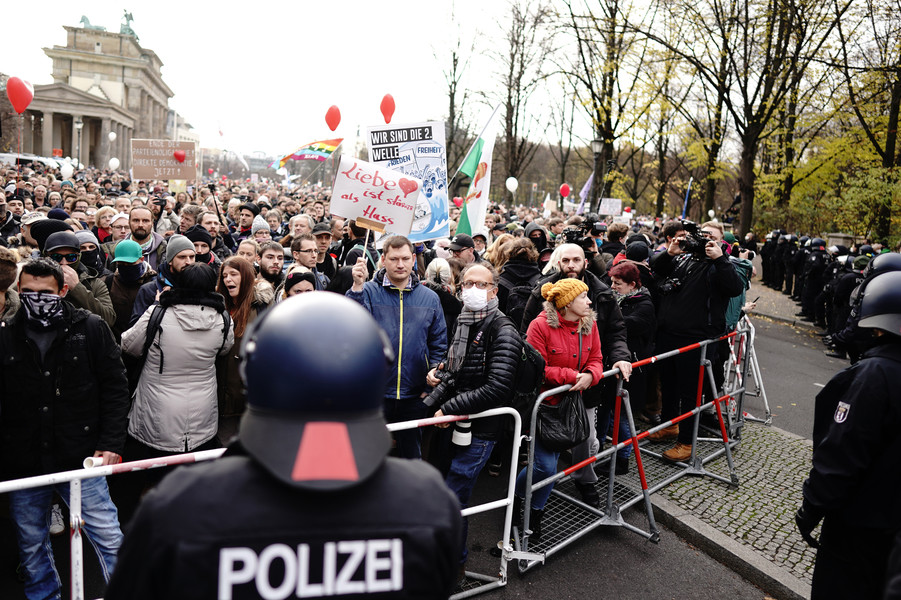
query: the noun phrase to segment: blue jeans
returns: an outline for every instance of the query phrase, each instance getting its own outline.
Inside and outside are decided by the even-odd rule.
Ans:
[[[473,437],[469,446],[454,446],[456,453],[451,463],[450,469],[446,478],[446,484],[457,496],[462,509],[467,508],[474,486],[479,474],[490,457],[495,444],[494,440],[486,440]],[[465,564],[468,554],[466,542],[468,530],[468,518],[464,518],[462,531],[463,537],[461,564]]]
[[[559,458],[559,453],[550,451],[543,446],[540,441],[536,441],[535,448],[532,483],[534,484],[557,473],[557,465]],[[553,488],[553,484],[537,489],[531,496],[531,508],[535,510],[543,510]],[[517,476],[515,494],[521,498],[525,498],[526,470],[524,467]]]
[[[57,485],[10,492],[9,496],[11,517],[15,524],[20,556],[27,578],[24,591],[28,599],[60,598],[61,582],[54,562],[49,533],[50,510],[54,488],[68,505],[69,498],[69,483],[62,483]],[[111,501],[106,479],[100,477],[82,480],[82,517],[85,521],[84,532],[99,557],[103,575],[107,582],[115,566],[117,553],[122,541],[116,506]]]
[[[388,423],[393,423],[424,418],[426,414],[426,408],[421,399],[422,398],[403,398],[399,400],[392,398],[385,398],[385,418]],[[396,455],[401,458],[421,459],[421,427],[393,432],[396,445]]]

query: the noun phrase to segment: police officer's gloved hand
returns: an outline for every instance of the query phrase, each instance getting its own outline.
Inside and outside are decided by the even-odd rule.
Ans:
[[[798,529],[802,537],[812,548],[819,548],[819,543],[811,534],[822,519],[823,516],[821,512],[811,504],[808,500],[804,499],[802,505],[795,514],[795,521]]]

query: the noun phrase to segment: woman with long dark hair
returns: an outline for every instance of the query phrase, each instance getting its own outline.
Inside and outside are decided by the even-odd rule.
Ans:
[[[219,378],[219,440],[226,445],[237,431],[240,416],[243,412],[245,404],[245,390],[240,377],[238,356],[242,339],[249,326],[274,300],[274,291],[270,285],[264,281],[257,281],[255,269],[248,260],[239,256],[232,256],[225,260],[220,270],[216,289],[225,298],[225,306],[234,323],[234,343],[229,352],[224,355],[217,365]]]

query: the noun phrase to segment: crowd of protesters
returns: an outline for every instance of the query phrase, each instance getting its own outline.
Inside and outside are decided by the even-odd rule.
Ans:
[[[630,369],[633,361],[729,332],[754,304],[745,300],[753,270],[754,236],[740,243],[715,220],[701,224],[661,219],[602,219],[595,215],[541,214],[534,209],[492,206],[483,225],[470,235],[453,231],[459,210],[451,207],[451,237],[417,245],[399,235],[378,246],[364,227],[330,214],[328,188],[225,181],[170,192],[165,182],[130,181],[120,173],[85,170],[64,181],[58,173],[31,165],[1,172],[0,247],[0,317],[25,336],[41,350],[42,360],[5,361],[0,381],[6,394],[12,368],[34,368],[37,375],[57,346],[47,332],[66,325],[50,311],[59,301],[90,323],[94,337],[109,336],[107,356],[123,375],[112,382],[97,374],[114,392],[119,421],[99,424],[60,406],[51,388],[16,393],[30,395],[51,416],[13,411],[27,426],[7,416],[8,393],[0,405],[0,443],[5,452],[46,457],[16,477],[77,468],[82,458],[99,450],[104,461],[132,460],[218,447],[240,434],[239,419],[245,405],[239,362],[240,344],[265,309],[294,295],[319,290],[345,295],[363,304],[393,342],[396,363],[385,391],[385,414],[390,422],[432,416],[422,401],[437,383],[436,369],[461,368],[471,325],[495,310],[513,322],[504,335],[521,335],[547,360],[547,386],[569,383],[583,392],[592,425],[592,437],[571,451],[573,462],[597,453],[610,430],[615,382],[598,380],[603,369],[620,368],[637,419],[655,426],[693,407],[699,357],[692,352],[654,368]],[[830,343],[842,349],[854,289],[878,248],[828,249],[819,237],[806,243],[775,231],[761,248],[764,282],[801,299],[803,315],[828,328]],[[427,459],[447,473],[453,456],[448,435],[413,430],[395,433],[398,456]],[[44,593],[52,568],[36,569],[42,515],[29,515],[38,543],[19,546],[28,590]],[[159,478],[144,475],[113,485],[109,493],[124,525],[143,491]],[[658,431],[651,439],[676,442],[663,457],[683,462],[691,455],[691,432],[677,424]],[[59,435],[81,426],[93,447],[84,456],[58,452]],[[585,468],[574,477],[585,502],[598,507],[595,472]],[[576,365],[560,340],[579,331],[586,336]],[[544,475],[554,472],[559,454],[541,451],[535,458]],[[22,279],[58,278],[60,283],[22,293]],[[56,358],[68,369],[98,369],[93,358],[84,366],[67,364],[65,351]],[[486,459],[491,475],[499,474],[502,451]],[[57,388],[78,388],[83,382],[77,376],[57,381]],[[628,472],[629,449],[616,458],[617,473]],[[549,487],[529,507],[539,519]],[[57,506],[49,516],[51,531],[63,529]],[[706,355],[720,365],[728,353],[721,348]],[[622,419],[620,439],[631,434]],[[32,431],[34,439],[22,440],[22,431]]]

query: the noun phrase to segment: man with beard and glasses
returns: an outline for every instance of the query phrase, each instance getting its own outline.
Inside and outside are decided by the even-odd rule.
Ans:
[[[284,262],[284,248],[277,242],[272,241],[264,243],[260,247],[260,254],[259,263],[260,267],[259,276],[277,289],[284,280],[283,268]],[[315,250],[315,241],[312,242]],[[315,254],[312,259],[315,261]]]
[[[0,453],[4,458],[0,467],[0,479],[9,480],[81,468],[85,456],[101,457],[103,465],[118,464],[124,443],[129,399],[127,382],[119,350],[108,326],[98,317],[63,300],[69,290],[61,265],[45,257],[27,261],[19,275],[18,288],[21,306],[11,320],[0,323],[0,351],[4,357],[0,369]],[[10,492],[9,502],[25,578],[24,594],[28,598],[60,598],[61,585],[49,540],[49,512],[55,491],[66,501],[69,497],[69,483],[64,483]],[[84,530],[96,550],[104,579],[109,580],[122,538],[116,506],[111,501],[105,477],[86,479],[81,483]]]
[[[625,321],[612,290],[597,277],[586,269],[585,253],[581,247],[575,244],[564,244],[558,248],[558,260],[554,270],[538,281],[525,307],[520,330],[525,334],[531,322],[541,313],[544,300],[540,292],[544,284],[557,282],[566,278],[579,279],[588,286],[588,297],[595,312],[605,370],[618,367],[627,382],[631,374],[631,355],[628,348]],[[596,454],[600,447],[595,428],[595,411],[605,397],[603,389],[616,384],[611,380],[588,389],[583,395],[591,427],[591,434],[587,440],[572,450],[574,464]],[[595,507],[599,507],[599,497],[595,487],[597,476],[593,468],[587,467],[573,473],[573,478],[585,502]],[[610,392],[606,393],[608,403]]]
[[[141,246],[143,255],[152,269],[158,270],[166,255],[166,240],[158,233],[154,231],[154,219],[152,211],[144,206],[138,206],[131,209],[129,213],[129,225],[131,232],[130,239],[136,242]]]
[[[68,291],[66,298],[73,306],[87,310],[99,316],[111,327],[115,322],[116,316],[108,290],[102,280],[98,278],[97,272],[83,264],[79,238],[72,231],[60,231],[52,234],[47,238],[42,251],[43,255],[61,265]]]

